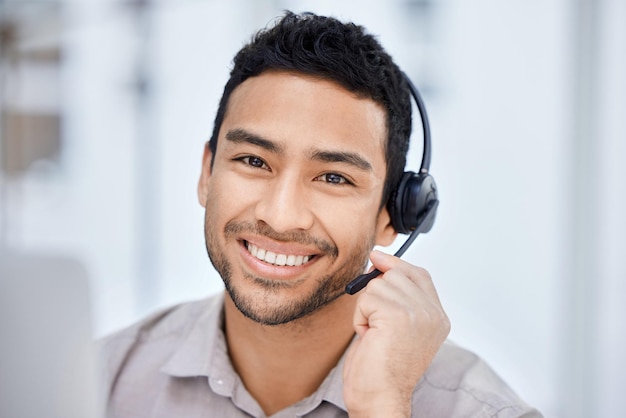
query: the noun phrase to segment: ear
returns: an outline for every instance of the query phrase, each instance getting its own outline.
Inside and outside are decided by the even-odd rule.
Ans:
[[[211,176],[212,154],[208,142],[205,145],[203,154],[201,172],[198,184],[198,196],[199,202],[201,206],[206,208],[206,202],[208,193],[208,189]]]
[[[378,216],[377,221],[375,243],[376,245],[385,246],[392,244],[398,234],[398,233],[394,228],[391,222],[391,219],[386,205],[380,212]]]

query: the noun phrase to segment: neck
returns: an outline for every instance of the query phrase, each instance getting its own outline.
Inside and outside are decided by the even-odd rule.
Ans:
[[[356,298],[344,295],[328,305],[312,314],[290,323],[274,326],[263,325],[246,318],[235,306],[230,297],[226,293],[225,302],[225,329],[229,352],[233,365],[248,390],[268,416],[305,398],[313,393],[321,384],[330,371],[334,368],[352,339],[354,334],[352,320]]]

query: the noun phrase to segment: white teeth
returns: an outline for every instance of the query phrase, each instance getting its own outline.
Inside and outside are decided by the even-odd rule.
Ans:
[[[264,261],[265,261],[271,264],[275,264],[276,260],[276,254],[270,251],[267,251],[265,257]]]
[[[273,264],[280,266],[299,266],[309,261],[310,256],[277,254],[273,252],[260,248],[250,243],[246,243],[248,251],[254,256],[260,260],[268,263]]]
[[[280,266],[284,266],[286,264],[287,260],[287,256],[283,254],[278,254],[276,258],[275,264]]]

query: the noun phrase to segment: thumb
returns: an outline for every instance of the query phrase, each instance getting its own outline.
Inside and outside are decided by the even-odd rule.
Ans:
[[[370,259],[372,263],[373,267],[384,273],[394,267],[400,260],[399,258],[389,254],[387,254],[378,250],[373,250],[370,254]]]

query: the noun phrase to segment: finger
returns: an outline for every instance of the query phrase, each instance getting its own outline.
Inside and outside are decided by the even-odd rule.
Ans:
[[[393,321],[402,320],[416,320],[420,318],[439,318],[445,314],[438,298],[420,288],[413,282],[394,270],[390,270],[385,277],[374,282],[372,286],[365,289],[364,297],[357,301],[360,315],[367,316],[367,328],[363,317],[357,317],[363,330],[385,324],[392,317]]]
[[[396,270],[402,273],[419,286],[430,294],[434,295],[438,298],[437,292],[431,277],[427,270],[409,263],[397,257],[375,250],[370,255],[370,259],[374,267],[384,273],[394,270]]]
[[[392,323],[397,322],[398,318],[407,318],[406,313],[413,311],[418,307],[423,310],[426,306],[428,310],[433,303],[424,292],[409,280],[405,280],[414,288],[410,291],[406,292],[400,287],[394,286],[383,279],[378,278],[373,280],[359,297],[356,304],[353,319],[354,328],[358,335],[361,335],[372,328],[381,328]]]
[[[373,250],[370,254],[370,259],[374,267],[378,268],[383,273],[389,270],[398,264],[400,258],[382,252],[378,250]]]
[[[385,326],[390,321],[430,321],[441,322],[442,324],[449,323],[449,321],[436,292],[430,293],[425,291],[413,282],[394,270],[390,270],[381,278],[374,279],[358,299],[355,311],[354,322],[355,326],[359,326],[361,332],[381,326]]]
[[[355,308],[353,316],[353,326],[358,336],[362,336],[373,324],[375,319],[375,312],[386,309],[387,301],[388,299],[383,296],[384,292],[377,290],[378,287],[383,286],[388,286],[383,283],[382,280],[377,278],[372,280],[368,285],[364,292],[359,295]]]
[[[389,260],[388,266],[393,265],[392,269],[388,270],[380,277],[372,281],[364,291],[364,295],[379,296],[380,300],[371,301],[372,298],[357,301],[361,305],[359,311],[363,316],[367,316],[367,323],[361,315],[354,324],[359,326],[359,332],[364,332],[369,327],[376,326],[377,317],[372,317],[377,309],[381,309],[386,302],[392,303],[386,308],[394,311],[400,309],[408,313],[417,309],[432,318],[446,317],[437,292],[427,271],[400,260],[399,261]],[[386,259],[395,257],[380,253]]]

